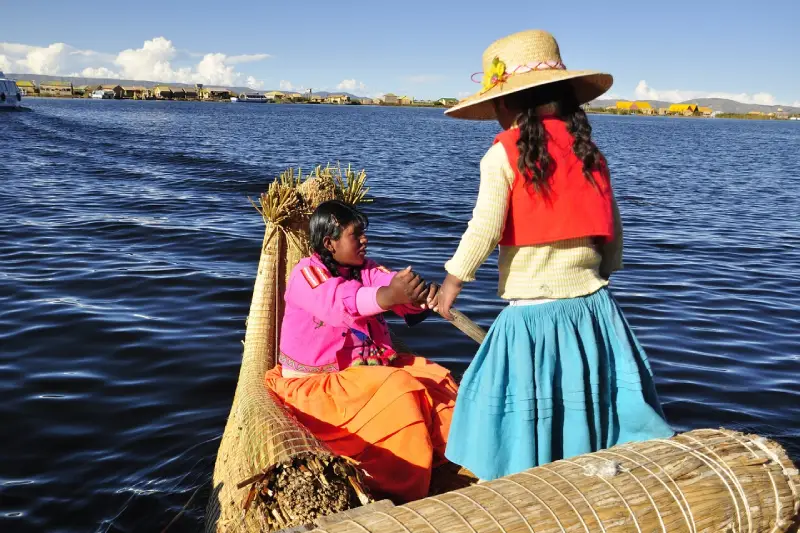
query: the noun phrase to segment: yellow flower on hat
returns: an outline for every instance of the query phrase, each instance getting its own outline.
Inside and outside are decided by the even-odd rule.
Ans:
[[[506,64],[497,57],[494,57],[490,68],[484,74],[482,86],[485,92],[505,79],[506,71]]]

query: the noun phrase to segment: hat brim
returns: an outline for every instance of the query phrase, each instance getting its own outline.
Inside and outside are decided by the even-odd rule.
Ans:
[[[505,95],[556,82],[569,80],[574,87],[576,98],[581,105],[594,100],[609,90],[613,83],[613,77],[609,74],[595,71],[583,70],[578,71],[562,70],[538,70],[513,75],[505,81],[486,91],[473,94],[445,111],[446,115],[456,118],[471,120],[491,120],[497,118],[492,100]]]

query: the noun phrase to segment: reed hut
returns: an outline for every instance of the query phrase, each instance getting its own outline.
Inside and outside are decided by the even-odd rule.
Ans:
[[[20,90],[22,95],[27,96],[39,96],[39,90],[34,81],[28,80],[17,80],[16,82],[17,86]]]
[[[40,96],[70,98],[73,96],[73,86],[71,82],[67,81],[57,81],[49,81],[41,82],[39,88]]]
[[[142,86],[122,86],[121,97],[125,99],[143,100],[147,97],[148,91],[146,87]]]
[[[164,85],[156,85],[151,91],[153,98],[159,100],[165,100],[173,98],[173,93],[172,89],[168,86]]]
[[[200,100],[214,101],[223,100],[229,100],[231,96],[231,91],[228,89],[220,87],[204,87],[200,89],[198,96]]]
[[[695,104],[673,104],[669,106],[667,112],[668,114],[688,116],[694,116],[699,114],[699,106]]]

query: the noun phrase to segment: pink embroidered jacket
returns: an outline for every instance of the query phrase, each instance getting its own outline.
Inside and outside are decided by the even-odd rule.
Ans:
[[[286,307],[281,329],[279,363],[285,367],[305,373],[334,372],[359,364],[386,365],[397,356],[392,346],[388,327],[382,315],[384,311],[377,305],[376,296],[378,288],[389,285],[396,274],[368,259],[361,272],[362,282],[332,276],[316,254],[300,261],[290,274],[285,293]],[[392,311],[403,316],[425,312],[414,305],[393,306]]]

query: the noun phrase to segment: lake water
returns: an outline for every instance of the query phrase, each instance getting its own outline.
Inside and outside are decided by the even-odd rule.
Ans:
[[[0,461],[0,532],[160,532],[199,487],[207,486],[236,383],[244,330],[263,231],[263,222],[250,203],[284,167],[341,161],[367,170],[375,202],[368,207],[372,256],[397,269],[412,264],[425,275],[438,280],[468,221],[478,186],[478,162],[498,129],[494,124],[455,121],[432,109],[28,99],[34,112],[1,115],[0,124],[6,140],[0,159],[0,415],[4,437]],[[728,426],[775,437],[800,457],[800,123],[592,116],[597,143],[608,157],[625,227],[625,269],[612,277],[612,288],[649,354],[666,414],[676,429]],[[418,351],[461,372],[475,351],[475,344],[443,320],[432,320],[412,329],[400,329],[401,336]],[[503,306],[496,296],[496,258],[494,254],[459,299],[458,308],[487,328]],[[168,531],[200,531],[207,492],[202,487],[194,504]]]

